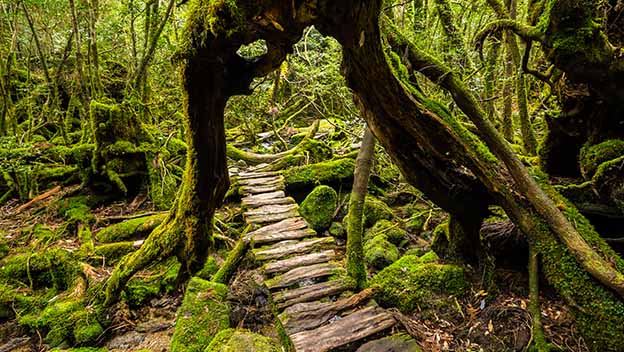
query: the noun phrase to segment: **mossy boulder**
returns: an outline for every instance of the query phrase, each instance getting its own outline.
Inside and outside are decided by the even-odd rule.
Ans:
[[[395,351],[408,352],[420,352],[422,351],[417,342],[409,335],[402,333],[403,334],[398,334],[381,338],[376,340],[370,341],[364,344],[357,349],[356,352],[391,352]]]
[[[342,223],[338,222],[332,222],[328,231],[333,237],[342,239],[346,238],[346,230]]]
[[[228,289],[225,285],[210,282],[197,277],[193,277],[188,284],[183,302],[178,310],[175,330],[171,344],[171,352],[202,352],[220,331],[229,328],[229,318],[230,308],[226,300]]]
[[[300,213],[315,231],[322,231],[328,228],[332,221],[334,212],[337,207],[337,194],[335,190],[328,186],[322,185],[317,187],[305,198],[300,207]]]
[[[381,234],[366,240],[364,247],[364,251],[365,261],[371,266],[376,269],[382,269],[396,261],[399,257],[399,251],[397,247],[389,241],[386,235]]]
[[[217,334],[212,341],[204,351],[205,352],[278,352],[282,351],[281,346],[274,340],[268,337],[242,329],[226,329]]]
[[[590,178],[594,175],[601,164],[607,161],[615,159],[624,155],[624,140],[616,139],[608,140],[601,143],[589,146],[584,146],[581,150],[579,156],[579,165],[583,174],[586,178]]]
[[[0,279],[8,283],[16,283],[18,285],[31,282],[34,288],[47,287],[52,287],[58,290],[66,290],[74,281],[81,268],[76,259],[69,251],[59,248],[52,248],[45,251],[35,253],[25,252],[17,254],[4,258],[0,263]]]
[[[370,195],[366,197],[363,210],[364,226],[366,228],[370,227],[380,220],[391,220],[393,217],[392,209],[386,204],[382,201]]]
[[[414,234],[420,234],[423,230],[426,221],[425,216],[421,213],[417,214],[415,214],[408,219],[406,225],[406,230]]]
[[[284,170],[282,174],[285,178],[285,184],[288,191],[299,191],[309,189],[313,186],[323,184],[333,186],[339,186],[343,184],[352,184],[355,165],[354,159],[344,158],[341,159],[331,160],[323,162],[295,167]]]
[[[382,234],[386,236],[387,240],[396,245],[400,245],[407,237],[407,232],[399,227],[399,224],[395,224],[388,220],[383,219],[378,221],[377,221],[373,227],[366,231],[365,238],[372,238]]]
[[[468,289],[469,285],[466,279],[464,270],[461,266],[446,264],[440,264],[435,261],[437,257],[432,254],[421,257],[409,255],[405,256],[379,272],[371,281],[371,285],[376,291],[376,299],[383,306],[395,306],[404,312],[410,312],[419,307],[424,308],[434,306],[443,302],[450,295],[460,295]]]

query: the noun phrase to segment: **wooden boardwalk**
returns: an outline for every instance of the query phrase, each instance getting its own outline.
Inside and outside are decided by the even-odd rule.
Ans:
[[[356,346],[363,340],[380,335],[398,323],[392,314],[372,303],[370,289],[352,294],[346,278],[344,251],[336,243],[333,237],[319,236],[299,214],[297,203],[285,194],[284,178],[277,172],[242,172],[237,176],[244,195],[242,202],[245,209],[244,216],[247,223],[252,225],[254,230],[246,235],[246,240],[251,243],[251,250],[256,260],[262,267],[266,285],[270,290],[279,312],[279,317],[297,352],[324,352],[350,345]]]

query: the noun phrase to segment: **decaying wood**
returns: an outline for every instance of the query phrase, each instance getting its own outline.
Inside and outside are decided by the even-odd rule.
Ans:
[[[320,238],[315,238],[299,241],[284,241],[276,243],[273,245],[265,248],[255,249],[252,251],[257,261],[258,260],[266,260],[275,259],[298,254],[308,253],[316,249],[325,249],[329,247],[333,247],[335,244],[335,240],[331,237],[324,237]]]
[[[307,302],[320,299],[338,294],[350,289],[349,285],[342,279],[337,279],[294,289],[277,292],[273,294],[273,299],[277,303],[279,310],[297,303]]]
[[[317,235],[315,230],[309,229],[301,229],[301,230],[278,232],[273,232],[262,234],[257,235],[253,237],[253,242],[256,244],[270,243],[287,240],[294,240]]]
[[[244,212],[244,216],[259,216],[277,214],[286,212],[294,210],[298,208],[298,204],[288,204],[286,205],[267,205],[251,210]]]
[[[292,217],[279,222],[262,227],[249,233],[247,236],[251,238],[255,238],[255,236],[263,234],[268,234],[273,232],[277,232],[292,231],[306,228],[307,224],[303,218],[299,217]]]
[[[338,272],[342,269],[341,266],[334,263],[320,263],[293,269],[283,274],[270,279],[265,282],[268,288],[273,289],[287,287],[306,279],[313,279],[332,275]]]
[[[61,190],[61,186],[57,186],[37,196],[31,200],[24,204],[18,207],[15,211],[17,213],[21,212],[40,201],[44,200],[54,194]]]
[[[332,323],[313,330],[303,331],[290,336],[297,352],[325,352],[348,344],[362,339],[389,328],[396,324],[396,321],[391,314],[380,308],[376,307],[367,307]]]
[[[239,180],[248,179],[259,178],[268,177],[272,176],[279,175],[279,172],[275,171],[269,171],[265,172],[241,172],[237,175]]]
[[[357,294],[334,302],[320,302],[300,303],[286,308],[280,316],[282,323],[288,334],[294,334],[306,330],[310,330],[318,327],[326,323],[342,311],[356,307],[367,301],[373,294],[373,289],[365,289]]]
[[[311,253],[306,255],[298,256],[274,262],[271,262],[264,265],[264,270],[266,274],[285,272],[293,269],[299,267],[314,264],[325,263],[338,258],[335,250],[326,250],[319,252]]]

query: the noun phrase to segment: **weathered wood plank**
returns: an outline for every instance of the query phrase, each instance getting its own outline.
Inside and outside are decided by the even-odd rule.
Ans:
[[[247,197],[243,198],[243,202],[246,201],[250,201],[263,200],[268,199],[281,198],[285,197],[285,194],[283,190],[278,190],[280,191],[269,192],[246,196]]]
[[[257,186],[261,185],[265,186],[279,183],[284,181],[284,176],[280,175],[275,176],[254,178],[239,179],[238,183],[241,185],[250,186]]]
[[[238,175],[239,180],[256,178],[260,178],[274,176],[278,175],[281,173],[278,171],[268,171],[262,172],[264,171],[259,171],[257,172],[239,172]]]
[[[329,276],[344,270],[341,266],[334,263],[322,263],[318,264],[314,264],[302,267],[295,268],[273,278],[265,281],[268,288],[273,289],[288,287],[297,283],[303,280],[311,279]]]
[[[295,200],[290,197],[281,197],[279,198],[257,199],[248,199],[246,198],[242,200],[242,205],[246,208],[252,208],[250,209],[261,207],[267,205],[275,205],[294,204]],[[263,193],[266,194],[268,193]]]
[[[307,224],[303,218],[299,217],[292,218],[286,219],[277,223],[264,226],[258,229],[248,233],[248,236],[253,237],[262,234],[266,234],[274,232],[279,232],[292,231],[306,228]]]
[[[280,221],[286,219],[295,217],[299,215],[297,209],[293,209],[284,212],[278,213],[269,214],[253,215],[245,217],[247,223],[254,224],[261,224],[271,222],[275,222]]]
[[[264,265],[264,270],[266,274],[285,272],[298,267],[314,264],[317,264],[331,261],[337,259],[338,256],[335,250],[326,250],[319,252],[312,253],[305,255],[297,256],[290,258],[268,263]],[[308,230],[310,231],[315,232],[312,230]]]
[[[357,311],[345,317],[330,324],[322,326],[313,330],[309,330],[290,335],[291,340],[297,352],[325,352],[365,338],[389,328],[396,324],[396,321],[391,314],[380,308],[376,307],[368,307]]]
[[[268,247],[251,250],[257,260],[268,260],[282,258],[290,255],[294,255],[311,252],[315,250],[319,250],[328,249],[335,246],[335,240],[331,237],[323,237],[319,238],[313,238],[300,241],[297,242],[289,241],[278,242]]]
[[[300,229],[302,230],[288,231],[276,232],[260,234],[256,235],[252,238],[255,244],[261,244],[270,243],[287,240],[294,240],[314,236],[318,233],[311,229]]]
[[[369,300],[373,293],[372,289],[366,289],[352,296],[338,300],[334,302],[318,302],[300,303],[287,308],[280,314],[279,318],[287,332],[290,335],[306,330],[314,329],[328,322],[341,312],[361,305]]]
[[[339,294],[351,288],[347,284],[343,279],[337,279],[294,289],[277,292],[273,293],[273,299],[277,304],[279,309],[282,309],[297,303],[308,302]]]
[[[267,205],[254,209],[244,212],[244,216],[258,216],[276,214],[282,213],[298,209],[298,204],[287,204],[285,205]]]
[[[241,189],[244,194],[258,194],[263,193],[272,192],[284,189],[284,185],[283,181],[278,183],[266,186],[242,186]]]

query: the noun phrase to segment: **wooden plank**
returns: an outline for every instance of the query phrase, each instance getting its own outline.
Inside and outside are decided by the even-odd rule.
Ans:
[[[279,190],[279,191],[263,193],[254,195],[250,195],[243,198],[243,202],[248,201],[264,200],[267,199],[281,198],[285,197],[285,194],[283,190]]]
[[[265,281],[268,288],[273,289],[288,287],[304,280],[312,279],[329,276],[344,270],[341,266],[334,263],[322,263],[318,264],[314,264],[295,268],[273,278]]]
[[[350,289],[350,288],[345,281],[341,279],[328,281],[303,287],[273,293],[273,299],[277,304],[279,309],[285,308],[294,304],[316,300],[335,295]]]
[[[331,237],[322,237],[320,238],[315,238],[299,241],[286,241],[278,242],[270,246],[252,250],[256,260],[268,260],[281,258],[292,255],[296,255],[304,253],[308,253],[317,250],[328,249],[335,246],[335,240]]]
[[[268,177],[278,175],[281,173],[278,171],[269,171],[261,172],[263,171],[259,171],[257,172],[239,172],[238,176],[239,180],[246,179],[259,178]]]
[[[298,267],[327,262],[334,260],[338,257],[335,250],[324,250],[326,251],[317,252],[308,254],[268,263],[264,265],[264,270],[266,274],[285,272]]]
[[[376,307],[368,307],[357,311],[345,317],[330,324],[311,330],[303,331],[289,336],[297,352],[325,352],[358,341],[387,329],[396,324],[396,321],[391,314],[380,308]]]
[[[284,181],[284,176],[280,175],[275,176],[254,178],[241,179],[237,182],[241,185],[252,186],[256,186],[263,185],[265,186],[279,183]]]
[[[369,302],[373,293],[373,289],[365,289],[357,294],[332,302],[318,302],[300,303],[287,308],[280,315],[280,320],[289,335],[291,335],[306,330],[314,329],[328,322],[342,312],[356,307]]]
[[[285,205],[267,205],[254,209],[244,212],[243,216],[258,216],[276,214],[282,213],[298,209],[298,204],[287,204]]]
[[[306,228],[307,224],[303,218],[299,217],[295,217],[293,218],[289,218],[274,224],[267,225],[248,233],[246,237],[254,238],[259,235],[263,234],[267,234],[275,232],[293,231]]]
[[[244,194],[258,194],[263,193],[272,192],[285,189],[284,188],[284,184],[285,183],[281,182],[276,184],[265,186],[242,186],[241,189]]]
[[[257,199],[248,199],[246,198],[242,200],[243,207],[248,208],[256,208],[261,207],[267,205],[275,205],[294,204],[295,200],[290,197],[283,197],[279,198]],[[267,194],[266,192],[262,194]]]
[[[261,234],[255,235],[252,239],[255,244],[263,244],[276,242],[280,241],[291,240],[295,240],[318,235],[315,230],[309,229],[301,229],[303,230],[288,231],[268,233]]]
[[[293,209],[284,212],[271,214],[256,215],[246,216],[245,219],[247,223],[254,224],[260,224],[280,221],[286,219],[295,217],[299,215],[297,209]]]

